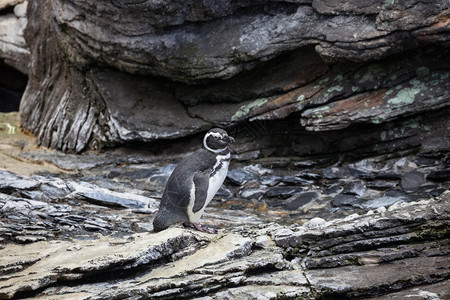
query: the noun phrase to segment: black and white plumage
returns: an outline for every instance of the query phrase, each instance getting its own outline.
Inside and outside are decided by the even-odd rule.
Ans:
[[[174,170],[170,176],[164,191],[158,212],[153,222],[154,230],[159,231],[166,229],[172,224],[181,223],[186,226],[192,227],[198,230],[215,234],[215,230],[204,227],[198,223],[205,209],[219,189],[226,177],[230,158],[230,152],[227,146],[235,141],[232,137],[228,136],[227,132],[218,128],[214,128],[207,132],[203,140],[203,147],[181,161]]]

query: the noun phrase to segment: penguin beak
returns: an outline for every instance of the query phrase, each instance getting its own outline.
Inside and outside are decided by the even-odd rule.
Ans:
[[[228,143],[232,143],[231,144],[235,142],[235,139],[234,138],[227,135],[227,136],[224,137],[223,140]]]

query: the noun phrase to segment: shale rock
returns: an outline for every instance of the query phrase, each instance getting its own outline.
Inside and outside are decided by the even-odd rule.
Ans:
[[[392,207],[386,212],[352,216],[327,222],[323,220],[312,225],[283,227],[274,223],[256,226],[248,224],[234,230],[222,231],[216,236],[175,228],[158,233],[136,233],[122,237],[98,236],[94,239],[37,241],[27,245],[8,244],[0,251],[1,281],[0,296],[7,299],[14,297],[74,297],[79,299],[98,298],[120,299],[126,297],[150,297],[156,299],[166,299],[176,295],[189,298],[222,299],[239,299],[264,297],[270,299],[281,297],[292,298],[367,297],[394,292],[420,285],[416,289],[427,291],[427,285],[439,287],[444,282],[448,282],[449,267],[447,258],[449,251],[447,246],[450,198],[448,192],[438,199],[423,201]],[[440,288],[433,291],[441,298],[449,297],[448,290]]]
[[[175,297],[212,299],[285,298],[352,298],[401,296],[409,290],[413,294],[434,293],[444,300],[449,294],[441,285],[448,282],[449,180],[432,174],[447,168],[448,159],[446,151],[420,152],[416,149],[353,160],[321,157],[293,162],[288,159],[260,159],[250,163],[232,160],[230,173],[221,190],[211,202],[202,218],[203,224],[219,229],[218,236],[192,231],[177,225],[158,233],[153,233],[152,221],[167,178],[178,161],[185,155],[159,156],[130,149],[73,155],[42,149],[32,151],[21,138],[30,138],[20,132],[12,136],[0,131],[2,135],[0,168],[9,168],[0,172],[0,298],[49,298],[104,299],[143,298],[166,299]],[[421,182],[417,189],[409,189],[402,183],[410,174],[421,174]],[[13,170],[23,170],[23,165],[38,172],[19,175]],[[15,151],[13,147],[22,147],[29,150]]]
[[[56,1],[43,3],[35,0],[28,4],[29,18],[25,36],[31,55],[30,80],[21,104],[22,126],[37,137],[39,145],[74,152],[140,142],[149,142],[192,136],[214,126],[231,127],[244,134],[238,139],[241,158],[280,156],[327,154],[335,150],[351,152],[356,149],[365,154],[422,146],[426,141],[441,135],[448,126],[448,64],[448,6],[445,0],[431,2],[409,1],[404,2],[365,1],[359,4],[347,0],[337,5],[331,1],[277,1],[202,3],[191,1],[175,4],[171,2],[130,3],[126,1],[99,4],[94,1]],[[350,139],[345,128],[365,124]],[[246,145],[246,132],[259,142],[253,148]],[[266,120],[277,120],[266,125]],[[307,131],[321,132],[313,135]]]
[[[27,16],[26,11],[28,2],[23,0],[0,1],[0,12],[4,9],[12,6],[14,10],[9,13],[0,15],[0,56],[7,65],[11,66],[25,74],[28,74],[30,58],[30,52],[24,38],[24,30],[27,24]]]

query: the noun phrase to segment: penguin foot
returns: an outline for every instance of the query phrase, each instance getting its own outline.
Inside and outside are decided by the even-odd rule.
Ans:
[[[184,225],[182,226],[195,229],[199,231],[211,234],[217,234],[218,232],[216,229],[207,227],[202,225],[199,223],[192,223],[186,222],[182,224]]]

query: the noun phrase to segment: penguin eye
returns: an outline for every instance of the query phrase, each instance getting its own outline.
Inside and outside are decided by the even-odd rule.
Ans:
[[[215,137],[213,138],[217,140],[218,138],[218,136],[212,136]]]

